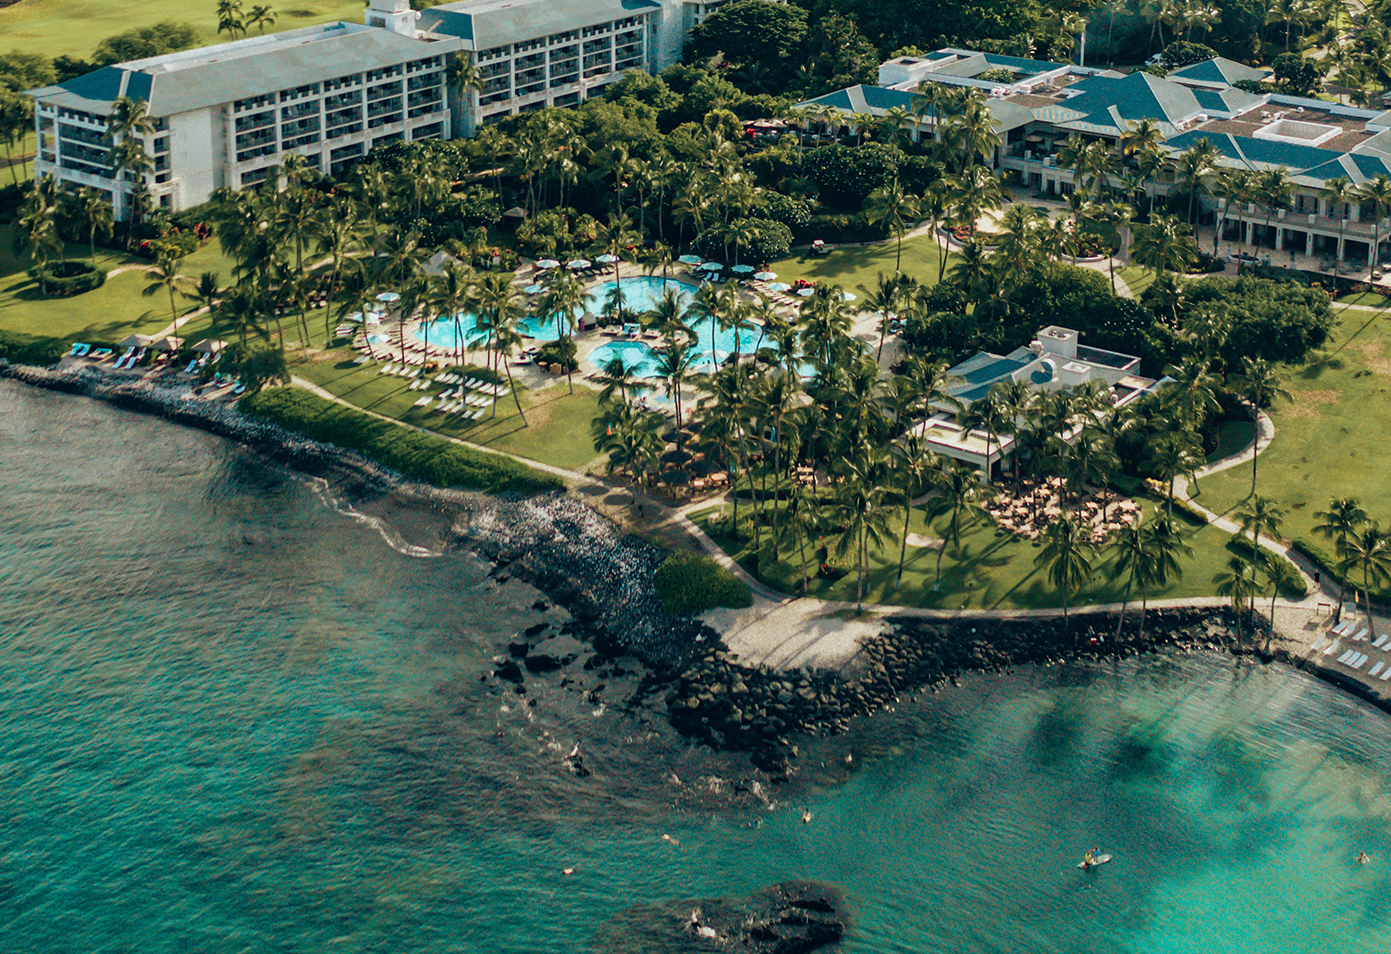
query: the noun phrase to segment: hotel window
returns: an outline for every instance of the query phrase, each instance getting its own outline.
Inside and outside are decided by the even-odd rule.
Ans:
[[[435,122],[415,128],[412,133],[412,140],[431,139],[438,139],[443,137],[443,122]]]

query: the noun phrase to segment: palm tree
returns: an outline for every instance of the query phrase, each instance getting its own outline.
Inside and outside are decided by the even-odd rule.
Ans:
[[[929,504],[932,518],[947,517],[947,526],[937,555],[934,586],[934,592],[939,590],[942,558],[947,546],[959,547],[962,529],[968,523],[984,512],[980,502],[984,491],[972,469],[952,463],[944,466],[933,479],[934,496]]]
[[[1261,549],[1260,540],[1262,533],[1277,540],[1284,511],[1269,499],[1259,496],[1254,496],[1234,513],[1243,532],[1249,531],[1252,536],[1252,545],[1251,558],[1254,577],[1254,566],[1263,561],[1267,564],[1271,563]],[[1272,596],[1272,607],[1270,624],[1273,631],[1274,596]]]
[[[1391,583],[1391,533],[1382,530],[1377,522],[1373,521],[1362,528],[1361,532],[1349,538],[1340,567],[1345,573],[1360,569],[1363,577],[1363,596],[1369,629],[1375,625],[1371,614],[1370,599],[1370,589],[1373,584],[1383,587]]]
[[[525,428],[530,426],[520,402],[519,393],[513,381],[510,369],[510,359],[515,350],[522,346],[523,338],[515,324],[502,323],[493,329],[495,353],[507,376],[508,388],[511,392],[520,418]],[[495,396],[493,414],[496,415],[496,393]]]
[[[219,273],[206,271],[201,273],[192,291],[183,293],[184,297],[195,303],[192,312],[205,310],[211,314],[223,292],[220,283]]]
[[[177,322],[177,312],[175,294],[187,280],[178,272],[185,256],[178,246],[171,243],[158,243],[156,247],[155,264],[147,268],[147,272],[154,280],[142,290],[142,296],[149,297],[157,294],[162,290],[167,291],[171,308],[171,322]]]
[[[681,389],[695,361],[695,354],[685,340],[676,340],[669,343],[656,354],[656,371],[663,381],[665,393],[674,400],[675,422],[678,429],[682,426],[683,420],[682,411],[683,407]]]
[[[219,0],[217,6],[218,26],[217,33],[227,32],[232,39],[236,39],[236,35],[239,31],[244,35],[246,31],[246,24],[241,15],[242,5],[241,0]]]
[[[1162,435],[1151,442],[1151,449],[1144,465],[1168,482],[1167,516],[1172,516],[1172,511],[1175,483],[1178,475],[1190,476],[1206,461],[1201,453],[1201,445],[1190,431],[1174,431]]]
[[[1216,148],[1210,139],[1201,138],[1177,156],[1175,162],[1176,184],[1189,193],[1189,212],[1187,220],[1190,226],[1194,223],[1197,210],[1198,193],[1203,190],[1206,179],[1215,170],[1219,156]]]
[[[599,403],[604,406],[612,401],[615,390],[619,391],[621,403],[627,404],[629,399],[629,391],[637,392],[651,387],[644,379],[637,376],[640,366],[639,362],[627,360],[621,353],[616,353],[601,367],[597,380],[604,385],[598,396]]]
[[[263,34],[266,27],[274,24],[276,20],[274,12],[269,5],[254,5],[245,20],[245,29],[254,26],[259,27],[259,32]]]
[[[796,544],[799,561],[799,570],[802,580],[801,590],[805,593],[809,584],[805,547],[806,541],[815,537],[821,526],[820,514],[816,501],[804,485],[794,482],[788,489],[785,503],[782,509],[779,542],[790,536]]]
[[[100,194],[86,186],[82,186],[71,197],[71,207],[76,216],[85,226],[89,236],[89,255],[95,263],[95,238],[98,233],[110,235],[114,227],[113,211],[110,202],[106,201]]]
[[[1338,219],[1338,251],[1340,259],[1344,245],[1344,231],[1347,220],[1346,209],[1350,201],[1356,197],[1356,189],[1347,177],[1325,180],[1324,188],[1330,200],[1330,215]]]
[[[871,225],[885,224],[892,230],[897,237],[895,272],[901,275],[901,258],[902,242],[908,221],[916,217],[919,211],[917,198],[904,190],[896,175],[891,181],[870,193],[865,208],[865,215]]]
[[[1138,521],[1124,526],[1114,534],[1110,542],[1116,553],[1115,573],[1128,573],[1128,581],[1115,635],[1119,637],[1132,587],[1139,586],[1142,602],[1138,638],[1142,638],[1150,588],[1164,585],[1171,576],[1182,577],[1182,569],[1178,559],[1179,555],[1191,555],[1192,549],[1188,546],[1170,518],[1158,517],[1146,525]]]
[[[862,610],[865,578],[871,545],[880,548],[891,533],[888,523],[888,510],[884,505],[888,494],[882,480],[887,461],[882,452],[863,447],[855,460],[845,462],[847,476],[842,484],[832,511],[833,518],[845,528],[836,542],[836,551],[842,556],[853,549],[858,571],[856,611]]]
[[[1237,638],[1240,643],[1242,631],[1241,611],[1248,601],[1252,601],[1260,589],[1253,574],[1248,576],[1248,562],[1240,556],[1233,556],[1227,562],[1226,569],[1218,574],[1214,579],[1217,594],[1231,599],[1233,609],[1237,615]]]
[[[1168,271],[1182,274],[1196,258],[1197,250],[1190,227],[1175,216],[1165,215],[1154,215],[1148,224],[1135,225],[1131,256],[1136,263],[1149,269],[1158,277],[1162,272]]]
[[[1089,531],[1064,513],[1046,527],[1040,534],[1042,547],[1034,562],[1036,567],[1046,567],[1048,579],[1062,592],[1065,623],[1070,629],[1069,611],[1071,594],[1088,580],[1092,571],[1091,559],[1095,556],[1095,548],[1089,538]]]
[[[113,178],[137,178],[143,181],[144,173],[152,167],[152,162],[145,148],[144,140],[155,131],[155,122],[147,113],[148,103],[144,100],[122,96],[113,100],[108,125],[108,134],[113,144],[110,159],[113,169]]]
[[[1356,189],[1355,197],[1362,202],[1371,205],[1374,218],[1373,268],[1380,264],[1381,259],[1380,236],[1380,225],[1383,218],[1391,207],[1391,181],[1385,174],[1379,174]]]
[[[497,329],[503,327],[515,327],[525,310],[524,295],[515,285],[512,273],[489,273],[475,283],[474,299],[478,318],[486,330],[485,359],[491,363],[493,337]]]
[[[1249,496],[1255,494],[1256,488],[1260,432],[1259,412],[1261,407],[1270,405],[1277,399],[1292,400],[1291,395],[1282,387],[1283,379],[1269,362],[1261,358],[1244,357],[1242,363],[1242,373],[1237,376],[1242,389],[1242,393],[1250,406],[1255,430],[1252,463],[1252,484]]]
[[[577,321],[587,307],[587,293],[583,281],[565,269],[551,269],[543,281],[544,289],[536,301],[535,310],[542,322],[557,322],[559,326],[559,339],[567,356],[566,364],[569,393],[573,394],[573,372],[574,362],[568,358],[569,344]]]
[[[941,473],[944,461],[939,455],[923,446],[922,438],[910,429],[891,445],[890,450],[900,484],[900,495],[904,513],[899,565],[895,581],[895,591],[900,587],[906,561],[907,538],[911,519],[913,500],[930,489],[934,477]]]
[[[1350,540],[1359,535],[1368,518],[1368,514],[1356,498],[1336,498],[1330,502],[1329,509],[1322,511],[1317,511],[1313,514],[1320,522],[1313,527],[1313,531],[1333,540],[1335,545],[1335,553],[1340,561],[1345,558]],[[1344,600],[1342,587],[1340,585],[1338,616],[1340,619]]]
[[[1147,154],[1157,154],[1166,137],[1156,121],[1152,119],[1147,118],[1137,121],[1130,121],[1125,132],[1121,133],[1118,142],[1123,159],[1132,162]]]

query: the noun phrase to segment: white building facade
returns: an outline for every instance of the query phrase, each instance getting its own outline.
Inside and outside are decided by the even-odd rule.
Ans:
[[[727,0],[461,0],[419,12],[406,0],[371,0],[362,24],[332,23],[118,64],[29,94],[35,99],[38,143],[34,175],[52,175],[67,187],[87,186],[107,196],[119,220],[128,217],[136,177],[127,170],[118,183],[112,163],[111,104],[120,97],[144,101],[155,131],[139,137],[154,165],[143,175],[151,206],[175,211],[204,202],[215,189],[257,185],[291,153],[299,154],[323,173],[336,173],[384,142],[471,136],[483,121],[533,109],[577,104],[634,69],[656,72],[678,61],[687,32]],[[478,65],[480,88],[462,92],[450,79],[450,60],[462,56]]]

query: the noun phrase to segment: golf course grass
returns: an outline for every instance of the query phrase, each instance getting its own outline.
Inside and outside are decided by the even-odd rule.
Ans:
[[[808,249],[797,249],[790,255],[769,265],[780,281],[790,284],[799,279],[836,284],[862,299],[877,286],[877,274],[892,276],[895,272],[897,242],[891,239],[885,242],[864,246],[836,246],[824,254],[814,254]],[[903,241],[901,273],[914,277],[921,285],[929,286],[937,284],[941,249],[932,235],[921,235]],[[957,260],[956,255],[948,254],[948,270]]]
[[[1391,525],[1391,505],[1386,436],[1391,424],[1391,312],[1346,312],[1320,358],[1302,367],[1281,369],[1292,401],[1279,401],[1268,411],[1276,429],[1274,439],[1261,453],[1257,469],[1257,493],[1276,501],[1285,511],[1282,534],[1287,539],[1312,536],[1316,511],[1324,510],[1333,498],[1358,497],[1371,518]],[[1243,502],[1251,488],[1251,468],[1248,463],[1202,479],[1197,501],[1210,510],[1222,514]]]
[[[86,59],[103,39],[132,29],[151,26],[166,19],[187,22],[201,31],[203,43],[227,42],[229,38],[216,32],[216,3],[206,2],[190,8],[160,0],[109,0],[99,3],[88,0],[21,0],[0,10],[0,44],[5,49],[53,56],[66,55]],[[270,33],[339,20],[363,23],[363,3],[346,0],[296,0],[290,5],[275,8],[276,22],[265,30]],[[250,36],[259,34],[253,29]]]

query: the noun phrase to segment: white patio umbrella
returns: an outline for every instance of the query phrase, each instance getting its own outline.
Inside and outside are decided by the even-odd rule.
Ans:
[[[769,291],[778,292],[785,292],[790,290],[792,286],[790,284],[783,282],[773,282],[766,286]]]
[[[203,353],[215,353],[221,351],[226,347],[226,343],[220,340],[214,339],[203,339],[194,345],[194,350]]]
[[[762,281],[773,281],[778,278],[777,274],[770,271],[760,271],[755,273],[753,277],[757,280]]]
[[[151,336],[136,334],[132,334],[118,342],[117,347],[130,348],[132,347],[141,348],[149,346],[152,340]]]
[[[750,274],[755,271],[754,267],[746,264],[740,264],[732,267],[731,271],[736,274]]]
[[[797,294],[801,297],[811,297],[814,293],[814,288],[808,288],[798,289]]]
[[[619,261],[617,256],[608,253],[597,256],[596,261],[601,264],[613,264]]]
[[[723,270],[724,266],[720,263],[709,261],[698,266],[699,270],[709,272],[714,272]]]
[[[697,266],[702,263],[702,259],[698,256],[691,254],[686,254],[679,257],[677,261],[682,264],[692,266]]]
[[[536,262],[536,267],[543,270],[553,269],[559,267],[561,263],[559,261],[552,259],[544,259]]]
[[[393,303],[399,301],[401,297],[400,293],[388,291],[380,293],[376,298],[377,301],[387,303]]]
[[[850,292],[844,292],[842,297],[844,301],[851,302],[857,300],[857,296]]]
[[[583,259],[574,259],[565,264],[567,268],[573,270],[579,270],[589,268],[592,264],[589,260]]]

